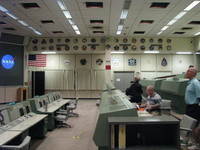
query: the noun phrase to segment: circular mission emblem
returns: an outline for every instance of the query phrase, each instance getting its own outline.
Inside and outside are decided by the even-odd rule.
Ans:
[[[1,63],[2,65],[5,69],[9,69],[13,68],[14,64],[15,66],[15,62],[14,59],[16,58],[14,58],[10,55],[7,54],[3,56],[1,60]]]

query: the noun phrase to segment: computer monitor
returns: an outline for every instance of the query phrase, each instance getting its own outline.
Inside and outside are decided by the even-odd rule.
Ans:
[[[25,107],[27,115],[29,112],[30,114],[30,110],[29,106],[27,106]]]
[[[24,112],[23,108],[19,108],[20,116],[24,116]]]
[[[39,103],[40,107],[42,107],[42,102],[40,100]]]

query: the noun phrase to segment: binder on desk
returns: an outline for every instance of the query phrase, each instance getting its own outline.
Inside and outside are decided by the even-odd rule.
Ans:
[[[126,147],[126,125],[124,124],[120,125],[119,126],[119,149],[125,149]]]
[[[115,125],[111,125],[111,149],[115,149]]]

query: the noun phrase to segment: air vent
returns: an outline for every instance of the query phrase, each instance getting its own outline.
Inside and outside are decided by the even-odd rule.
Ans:
[[[175,32],[172,34],[184,34],[186,32]]]
[[[191,27],[185,27],[181,28],[181,30],[190,30],[194,28]]]
[[[163,3],[157,2],[153,2],[150,7],[151,8],[165,8],[171,3]]]
[[[0,21],[0,25],[5,25],[6,23],[2,21]]]
[[[132,34],[144,34],[146,32],[144,31],[136,31]]]
[[[26,9],[40,8],[38,4],[36,3],[21,3],[22,6]]]
[[[86,2],[86,7],[89,8],[103,8],[103,2]]]
[[[57,34],[62,34],[64,32],[62,31],[52,31],[52,33]]]
[[[104,31],[93,31],[94,34],[104,34]]]
[[[51,20],[41,20],[41,23],[46,24],[52,24],[55,23]]]
[[[92,26],[91,29],[93,29],[98,30],[96,29],[101,30],[104,28],[101,26]]]
[[[142,20],[141,19],[140,24],[151,24],[155,21],[153,20]]]
[[[119,24],[119,25],[123,25],[125,20],[126,19],[120,19]]]
[[[200,23],[200,21],[191,21],[189,24],[199,25]]]
[[[6,30],[13,31],[17,29],[14,28],[3,28]]]
[[[132,0],[125,0],[124,4],[123,9],[129,9],[131,4]]]
[[[103,24],[103,20],[90,20],[90,23],[93,24]]]

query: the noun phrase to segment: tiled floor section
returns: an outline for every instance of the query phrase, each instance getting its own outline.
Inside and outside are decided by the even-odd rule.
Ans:
[[[77,109],[76,111],[79,115],[79,117],[72,117],[66,122],[72,126],[72,128],[68,128],[64,127],[60,128],[57,129],[57,128],[52,131],[48,132],[45,138],[40,140],[33,141],[31,145],[31,150],[98,150],[98,149],[95,145],[92,138],[93,137],[93,133],[96,125],[96,121],[98,117],[98,108],[96,105],[96,100],[79,100]]]

